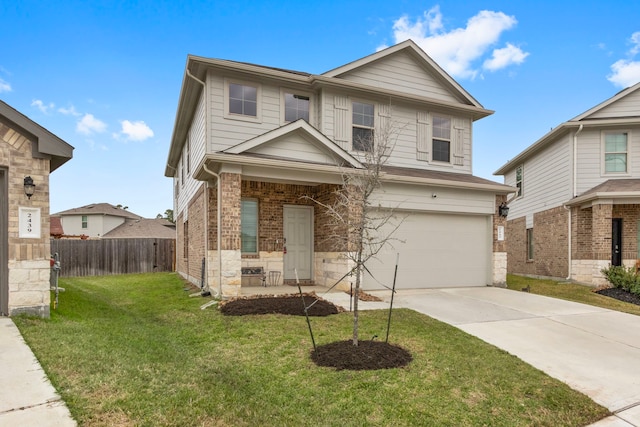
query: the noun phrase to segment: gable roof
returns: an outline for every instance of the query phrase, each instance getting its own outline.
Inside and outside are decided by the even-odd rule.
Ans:
[[[51,215],[61,216],[70,215],[108,215],[118,217],[133,219],[141,219],[142,217],[125,209],[117,207],[107,203],[100,203],[96,204],[91,204],[76,208],[74,208],[56,213]]]
[[[632,124],[640,124],[640,110],[637,111],[635,115],[615,115],[609,114],[605,117],[598,117],[598,113],[606,109],[615,103],[622,102],[627,98],[640,95],[640,82],[619,92],[610,98],[579,115],[559,125],[546,134],[495,171],[493,175],[503,175],[518,166],[530,156],[558,139],[572,130],[578,130],[589,127],[602,127]]]
[[[338,165],[339,159],[355,168],[363,168],[362,164],[350,154],[345,151],[327,137],[304,120],[300,119],[293,122],[227,149],[221,152],[231,154],[241,154],[249,152],[256,154],[260,154],[259,148],[268,144],[276,140],[297,134],[301,136],[311,145],[313,145],[321,151],[327,153],[329,157],[333,159],[333,165]],[[286,157],[298,161],[305,161],[305,158],[296,158],[294,154]]]
[[[4,102],[0,100],[0,121],[7,121],[14,126],[16,126],[32,138],[33,146],[33,158],[48,158],[50,161],[50,171],[52,172],[72,158],[74,147],[52,133],[13,108]]]
[[[128,220],[124,223],[106,233],[102,237],[103,239],[120,238],[141,238],[176,239],[176,230],[175,225],[166,219],[162,218],[150,219],[141,218],[134,220]]]

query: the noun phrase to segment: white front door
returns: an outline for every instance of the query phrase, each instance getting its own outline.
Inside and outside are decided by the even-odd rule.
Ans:
[[[292,280],[296,279],[295,271],[297,270],[299,280],[312,280],[313,240],[313,207],[309,206],[284,206],[284,241],[286,250],[284,256],[284,280]]]

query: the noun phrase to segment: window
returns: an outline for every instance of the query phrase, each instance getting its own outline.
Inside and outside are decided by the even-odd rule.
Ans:
[[[257,240],[258,234],[258,201],[253,199],[241,199],[241,253],[246,254],[258,254],[258,244]]]
[[[183,223],[183,258],[188,258],[189,246],[188,222],[188,220]]]
[[[352,107],[352,122],[353,126],[352,137],[352,148],[356,151],[364,151],[371,152],[373,148],[374,134],[374,105],[360,102],[353,102]]]
[[[447,117],[433,115],[433,133],[432,137],[433,151],[432,157],[433,161],[450,162],[451,144],[451,119]]]
[[[627,148],[628,135],[625,131],[624,133],[604,133],[604,167],[605,173],[627,173],[627,159],[628,155]]]
[[[82,220],[82,226],[81,224],[82,229],[87,229],[88,227],[88,219],[87,215],[82,215],[81,222]]]
[[[516,186],[518,190],[517,191],[516,197],[522,197],[523,195],[523,166],[519,166],[516,170]]]
[[[284,120],[287,122],[292,122],[299,119],[303,119],[309,122],[310,110],[310,96],[291,93],[284,93]]]
[[[530,228],[526,230],[527,252],[527,260],[533,260],[534,254],[533,232],[533,228]]]
[[[190,173],[190,137],[188,134],[187,138],[186,145],[185,143],[186,149],[187,169],[187,174],[189,177]]]
[[[258,118],[258,87],[246,84],[233,83],[229,82],[228,85],[228,110],[229,114]]]

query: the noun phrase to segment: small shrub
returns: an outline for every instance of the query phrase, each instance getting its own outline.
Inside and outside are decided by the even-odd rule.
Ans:
[[[602,274],[606,277],[607,281],[614,287],[619,288],[637,295],[640,295],[640,276],[636,273],[635,268],[631,267],[627,268],[623,266],[609,266],[609,267],[601,270]]]

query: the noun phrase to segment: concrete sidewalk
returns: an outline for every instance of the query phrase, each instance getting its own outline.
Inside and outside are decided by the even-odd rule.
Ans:
[[[640,317],[615,311],[527,293],[491,287],[463,288],[398,291],[394,300],[394,307],[410,308],[456,327],[510,353],[588,396],[598,403],[608,408],[614,415],[593,425],[600,427],[640,427],[640,375],[637,370],[640,360]],[[370,292],[388,301],[390,297],[390,291]],[[370,303],[360,302],[362,309]],[[326,294],[325,298],[331,300],[332,294]]]
[[[10,318],[0,317],[0,385],[0,426],[70,427],[78,425],[72,418],[68,409],[49,381],[30,348],[25,343],[18,329]]]

